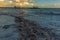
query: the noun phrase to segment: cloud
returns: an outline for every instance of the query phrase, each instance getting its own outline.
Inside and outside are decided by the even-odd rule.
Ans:
[[[5,0],[0,0],[0,1],[4,1]]]

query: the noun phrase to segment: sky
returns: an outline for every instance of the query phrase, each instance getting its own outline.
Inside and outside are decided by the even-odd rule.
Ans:
[[[39,7],[43,7],[54,8],[60,8],[60,0],[35,0],[34,3],[35,1],[35,5],[37,5]]]
[[[39,7],[42,8],[60,8],[60,0],[29,0],[29,1],[34,3],[34,5]],[[0,1],[4,1],[2,0],[0,0]],[[5,0],[7,1],[9,0]]]

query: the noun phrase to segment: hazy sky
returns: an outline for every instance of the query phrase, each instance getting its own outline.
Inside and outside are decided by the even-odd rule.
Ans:
[[[60,0],[29,0],[30,2],[34,2],[35,5],[42,8],[60,8]],[[4,1],[2,0],[0,0],[0,1]],[[9,0],[4,0],[7,1]]]
[[[60,0],[35,0],[35,3],[40,7],[55,7],[59,8],[60,6]]]

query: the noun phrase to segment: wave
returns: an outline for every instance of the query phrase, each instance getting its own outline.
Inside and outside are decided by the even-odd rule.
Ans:
[[[60,15],[60,12],[52,12],[46,11],[48,12],[41,12],[33,13],[37,15],[41,14],[52,15]]]

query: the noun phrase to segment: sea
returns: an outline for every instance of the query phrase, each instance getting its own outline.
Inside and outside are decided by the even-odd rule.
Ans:
[[[27,12],[27,15],[24,17],[25,19],[31,20],[36,22],[36,24],[39,24],[42,28],[46,28],[49,29],[51,33],[53,33],[52,35],[54,35],[53,37],[55,37],[55,39],[52,39],[52,40],[60,40],[60,8],[41,8],[41,9],[29,9],[27,10],[28,12]],[[47,31],[48,31],[48,30]],[[55,35],[54,35],[55,34]]]
[[[0,13],[3,14],[7,13],[8,15],[10,15],[10,13],[16,16],[16,14],[13,13],[17,13],[18,16],[23,16],[24,19],[29,20],[36,22],[36,24],[39,24],[42,28],[46,28],[49,29],[53,33],[56,34],[54,35],[55,39],[52,40],[60,40],[60,8],[40,8],[40,9],[2,9],[0,8]],[[1,18],[0,19],[2,19],[0,22],[1,22],[0,24],[2,23],[3,24],[1,21],[3,20],[2,17],[4,18],[4,17],[6,17],[6,16],[1,16]],[[24,14],[21,14],[21,11],[24,11]],[[11,40],[15,40],[15,39],[11,39]],[[8,21],[11,21],[11,19],[9,20]],[[11,34],[10,32],[7,33]],[[18,12],[20,12],[19,15]],[[1,36],[0,36],[0,39],[1,39]],[[12,20],[14,20],[13,18]],[[2,32],[3,34],[4,32]],[[2,39],[2,40],[4,40],[4,39]],[[7,38],[6,40],[8,40]],[[10,35],[7,35],[10,36]],[[3,35],[2,38],[3,38]],[[7,16],[8,17],[8,16]],[[7,21],[6,21],[7,22]],[[6,24],[6,23],[5,24]],[[3,26],[2,26],[3,27]],[[11,29],[11,28],[10,28]],[[10,30],[9,30],[10,31]],[[48,31],[48,30],[47,31]],[[0,31],[1,32],[1,31]],[[6,31],[7,32],[7,31]]]

